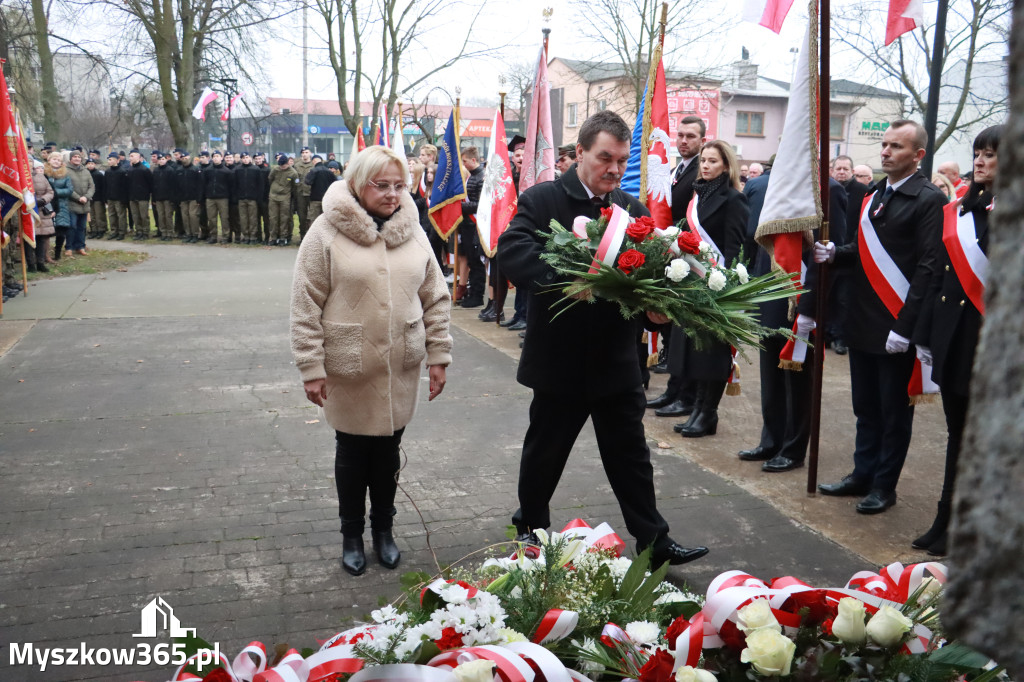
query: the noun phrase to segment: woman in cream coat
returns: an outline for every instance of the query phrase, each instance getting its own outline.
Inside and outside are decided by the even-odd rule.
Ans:
[[[450,296],[405,183],[406,161],[385,147],[373,146],[357,154],[343,180],[332,185],[323,198],[323,211],[302,241],[295,268],[291,304],[291,347],[309,400],[323,407],[327,422],[337,431],[335,472],[343,538],[342,568],[355,576],[365,572],[363,542],[365,498],[369,489],[371,533],[378,560],[387,568],[396,568],[401,556],[392,536],[395,496],[400,465],[399,448],[404,429],[414,414],[422,364],[428,365],[431,400],[443,390],[447,365],[451,363]]]

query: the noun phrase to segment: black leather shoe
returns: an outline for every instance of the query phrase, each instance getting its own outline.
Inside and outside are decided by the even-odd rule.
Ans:
[[[354,576],[362,575],[365,571],[366,567],[366,562],[364,550],[364,545],[362,536],[343,536],[343,544],[342,567],[350,574]]]
[[[535,546],[540,547],[540,541],[538,536],[533,532],[521,532],[516,535],[514,539],[515,543]]]
[[[841,340],[835,340],[832,344],[832,348],[834,352],[838,355],[846,355],[848,352],[848,348],[845,343]]]
[[[511,331],[518,331],[525,330],[527,326],[526,320],[521,319],[517,322],[516,322],[507,328]]]
[[[824,495],[831,496],[862,496],[867,494],[869,490],[868,485],[857,480],[852,475],[848,475],[839,482],[830,484],[819,484],[818,491]]]
[[[759,445],[757,447],[747,450],[743,450],[738,453],[739,460],[747,461],[765,461],[773,459],[776,455]]]
[[[478,315],[478,318],[481,319],[493,310],[493,300],[489,300],[486,306],[482,309]]]
[[[717,434],[718,416],[716,411],[702,410],[694,421],[685,426],[680,432],[683,438],[698,438]]]
[[[856,509],[858,513],[865,514],[876,514],[884,512],[889,508],[895,505],[897,497],[895,491],[886,491],[879,489],[873,489],[857,505]]]
[[[663,361],[649,368],[651,372],[657,374],[664,374],[670,372],[667,366],[667,362]]]
[[[795,460],[782,455],[778,455],[765,462],[762,466],[762,471],[773,473],[787,472],[801,467],[805,464],[803,460]]]
[[[393,538],[392,530],[384,530],[382,531],[371,531],[372,540],[374,549],[380,564],[389,569],[393,569],[398,566],[401,556],[400,552]]]
[[[525,338],[526,334],[525,335],[525,331],[522,331],[518,334],[519,338]]]
[[[488,313],[478,316],[481,321],[492,324],[498,320],[498,316],[494,311],[489,311]],[[503,311],[500,315],[500,320],[505,320],[505,315]]]
[[[673,398],[669,393],[665,392],[655,398],[649,400],[645,403],[647,408],[662,408],[674,402]]]
[[[659,547],[656,546],[652,553],[651,564],[651,568],[654,569],[667,562],[671,565],[681,565],[698,559],[706,555],[709,551],[707,547],[700,546],[691,548],[684,547],[669,539],[665,544]]]
[[[946,556],[948,548],[948,536],[947,532],[944,532],[928,547],[927,552],[929,556]]]
[[[655,410],[655,415],[659,417],[689,416],[693,411],[693,405],[688,405],[679,400],[675,400],[669,404]]]
[[[517,312],[510,320],[500,323],[500,326],[505,327],[509,327],[519,322],[523,319]]]

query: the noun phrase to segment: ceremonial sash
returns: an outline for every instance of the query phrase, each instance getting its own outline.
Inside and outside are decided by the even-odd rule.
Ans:
[[[881,243],[870,219],[870,206],[875,193],[864,198],[862,208],[858,238],[858,244],[862,266],[873,289],[893,317],[897,318],[909,292],[910,284]]]
[[[980,246],[976,231],[975,219],[970,211],[960,215],[958,203],[949,203],[944,208],[943,241],[960,284],[974,306],[984,315],[985,311],[983,299],[988,265],[988,259]]]
[[[737,358],[738,352],[735,347],[730,347],[732,358],[732,364],[729,376],[727,382],[726,395],[733,396],[741,395],[740,370]]]
[[[717,246],[700,223],[698,215],[698,197],[695,192],[687,208],[686,215],[687,222],[691,228],[699,234],[703,241],[707,242],[711,248],[714,264],[725,268],[724,257],[721,251]]]

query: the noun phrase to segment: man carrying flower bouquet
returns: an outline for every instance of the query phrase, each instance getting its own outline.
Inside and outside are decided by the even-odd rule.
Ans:
[[[529,426],[524,441],[518,489],[520,507],[513,516],[519,542],[536,543],[533,531],[551,525],[549,505],[576,439],[588,417],[592,418],[602,462],[630,533],[636,538],[638,551],[652,546],[652,565],[687,563],[708,554],[707,547],[685,548],[668,537],[668,524],[657,510],[650,455],[642,423],[646,402],[635,345],[639,321],[624,319],[617,304],[603,299],[569,307],[551,306],[563,296],[559,283],[570,284],[541,258],[551,220],[570,226],[579,215],[595,220],[603,209],[614,203],[635,217],[649,214],[636,199],[618,188],[629,157],[630,129],[619,116],[608,110],[596,113],[581,125],[576,151],[578,162],[558,179],[533,186],[520,195],[517,215],[499,241],[503,271],[516,286],[529,290],[528,330],[518,370],[518,381],[534,390]],[[666,323],[666,317],[649,313],[653,322]]]

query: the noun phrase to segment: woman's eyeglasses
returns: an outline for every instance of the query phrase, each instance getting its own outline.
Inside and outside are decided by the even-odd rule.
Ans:
[[[407,190],[408,186],[403,183],[397,183],[393,184],[386,182],[376,182],[372,180],[367,180],[368,184],[372,186],[384,194],[388,194],[392,192],[396,194],[401,194]]]

